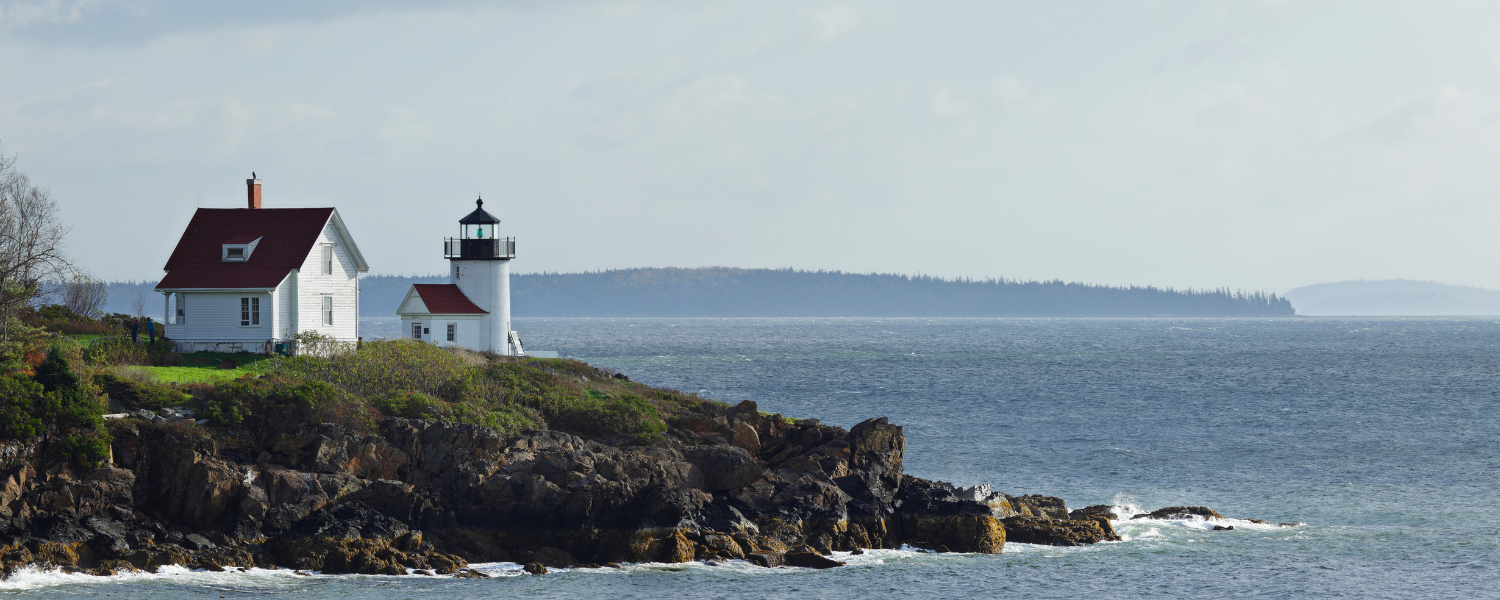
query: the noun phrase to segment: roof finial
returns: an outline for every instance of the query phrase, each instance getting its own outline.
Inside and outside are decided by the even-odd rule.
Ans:
[[[482,195],[476,201],[476,205],[481,208],[483,204]]]

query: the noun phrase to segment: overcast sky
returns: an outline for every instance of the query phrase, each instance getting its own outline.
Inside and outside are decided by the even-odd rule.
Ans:
[[[1213,2],[821,2],[384,2],[270,2],[0,0],[0,147],[59,201],[78,262],[105,279],[155,279],[195,207],[242,207],[251,170],[262,176],[267,207],[337,206],[376,274],[444,273],[439,237],[451,235],[479,192],[518,242],[517,272],[660,266],[782,267],[1282,291],[1316,282],[1397,277],[1500,288],[1500,34],[1500,2]]]

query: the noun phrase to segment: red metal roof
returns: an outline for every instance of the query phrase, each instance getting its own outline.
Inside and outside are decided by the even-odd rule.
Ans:
[[[334,212],[333,208],[236,209],[200,209],[196,211],[164,268],[168,272],[155,288],[160,290],[209,288],[242,289],[275,288],[292,270],[302,268],[320,234]],[[222,245],[228,243],[246,243],[257,238],[262,239],[247,261],[222,261]]]
[[[412,284],[426,307],[429,314],[487,314],[487,312],[471,302],[456,284]]]

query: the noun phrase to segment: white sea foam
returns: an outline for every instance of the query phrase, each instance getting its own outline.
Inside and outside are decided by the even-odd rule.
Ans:
[[[1127,520],[1139,514],[1145,512],[1139,503],[1134,497],[1123,494],[1118,494],[1111,500],[1111,508],[1116,515],[1122,520]]]
[[[47,569],[28,567],[17,570],[10,577],[0,581],[0,591],[36,589],[66,585],[135,582],[169,579],[176,583],[184,583],[196,585],[278,585],[288,583],[297,577],[292,570],[272,570],[253,568],[242,571],[209,572],[174,565],[160,567],[157,573],[123,573],[111,576],[96,576],[83,573],[68,574],[56,569]]]

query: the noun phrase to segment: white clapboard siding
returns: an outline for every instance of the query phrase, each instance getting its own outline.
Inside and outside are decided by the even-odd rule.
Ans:
[[[353,342],[358,336],[358,283],[356,266],[331,221],[324,228],[296,276],[297,298],[297,331],[311,331],[330,336],[342,341]],[[334,266],[332,275],[323,275],[322,248],[326,244],[332,244],[334,252]],[[333,296],[334,323],[331,327],[323,325],[322,297]]]
[[[283,280],[274,293],[276,297],[276,307],[274,329],[279,341],[286,341],[291,339],[293,334],[297,331],[296,297],[298,276],[298,272],[292,272]]]
[[[453,346],[474,349],[484,349],[482,334],[483,315],[473,314],[449,315],[415,314],[402,315],[400,338],[412,338],[413,324],[420,323],[432,333],[423,335],[422,341],[441,346]],[[446,329],[448,322],[457,324],[456,339],[453,343],[446,340]]]
[[[267,292],[186,292],[184,323],[172,326],[173,340],[186,341],[266,342],[276,337],[273,322],[273,295]],[[258,325],[241,326],[241,298],[260,298],[260,321]]]

